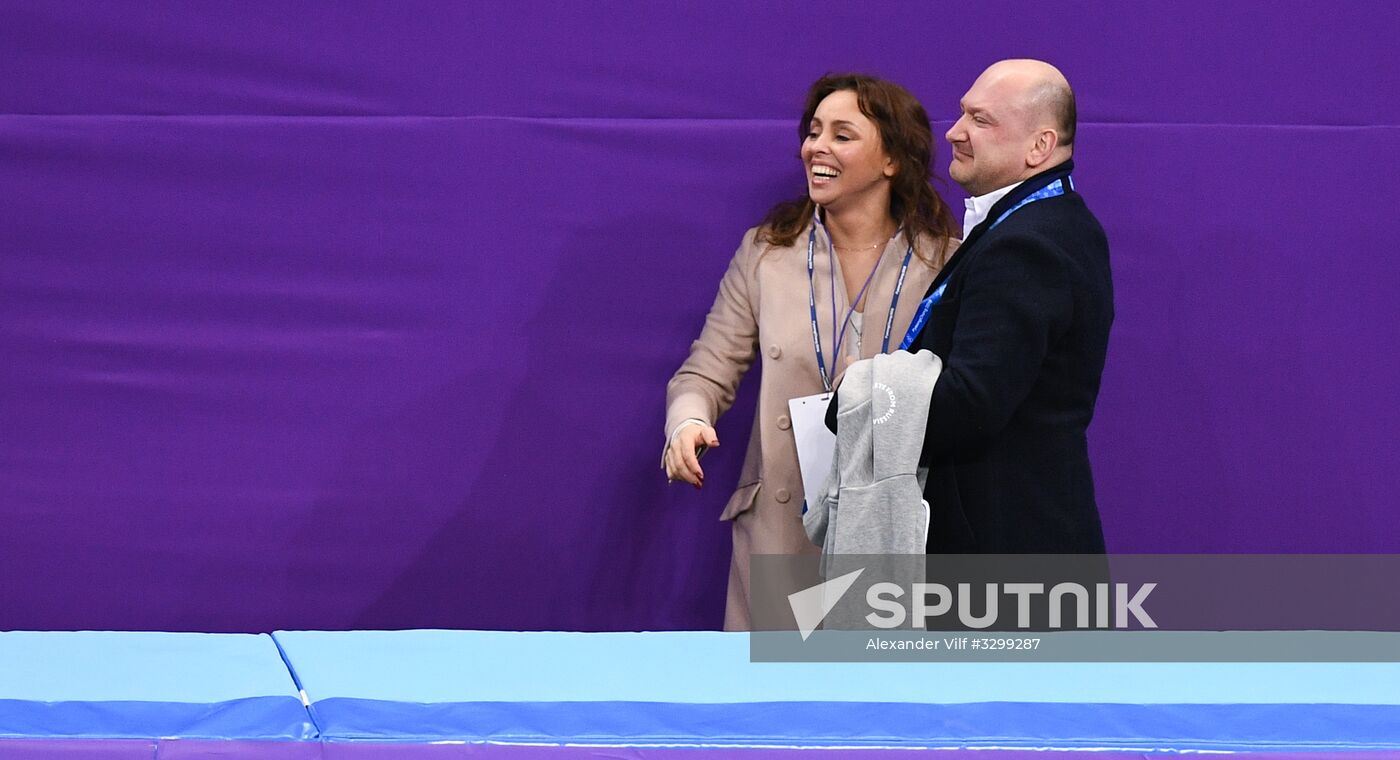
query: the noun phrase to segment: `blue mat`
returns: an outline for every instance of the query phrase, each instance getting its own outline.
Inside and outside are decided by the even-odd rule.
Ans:
[[[318,736],[275,644],[268,635],[99,632],[0,632],[0,738],[189,738],[271,740],[305,740]]]
[[[1129,750],[1316,751],[1400,749],[1400,664],[1084,664],[892,663],[854,664],[750,663],[746,635],[714,633],[550,633],[403,631],[399,632],[279,632],[274,635],[311,702],[312,712],[325,740],[434,741],[661,746],[1088,748]]]

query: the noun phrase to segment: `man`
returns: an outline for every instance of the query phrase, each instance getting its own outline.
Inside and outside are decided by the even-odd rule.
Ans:
[[[1075,189],[1071,178],[1076,112],[1070,85],[1056,68],[1038,60],[1007,60],[987,68],[961,100],[962,115],[945,136],[954,150],[949,175],[969,193],[963,242],[930,287],[904,345],[909,351],[930,350],[945,362],[933,392],[920,464],[930,468],[924,495],[932,510],[928,541],[929,553],[1103,553],[1104,542],[1094,495],[1086,438],[1101,380],[1113,311],[1107,243],[1103,230]]]

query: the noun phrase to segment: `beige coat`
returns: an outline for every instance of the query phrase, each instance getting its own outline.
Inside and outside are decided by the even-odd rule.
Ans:
[[[754,554],[797,554],[817,551],[804,532],[800,514],[804,497],[787,400],[823,391],[812,339],[807,268],[808,230],[804,230],[791,247],[771,248],[755,240],[756,229],[747,231],[723,278],[699,338],[692,344],[690,354],[668,384],[666,436],[686,418],[698,418],[712,424],[732,405],[739,382],[759,354],[763,362],[757,410],[739,482],[719,519],[733,521],[733,547],[725,621],[725,630],[749,630],[749,555]],[[890,303],[908,245],[902,231],[887,244],[866,297],[861,357],[867,358],[880,351]],[[825,232],[818,228],[815,247],[813,287],[827,372],[834,373],[839,362],[833,351],[831,266],[839,267],[834,271],[837,318],[844,318],[849,301],[839,264],[829,253]],[[915,254],[906,273],[891,332],[890,350],[897,348],[935,272]],[[919,247],[928,259],[937,252],[924,240]],[[856,340],[849,328],[843,342]]]

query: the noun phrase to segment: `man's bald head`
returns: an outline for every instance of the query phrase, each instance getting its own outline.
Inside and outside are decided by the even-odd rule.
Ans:
[[[955,150],[949,174],[972,193],[978,195],[1017,182],[1071,157],[1077,117],[1073,93],[1064,75],[1055,67],[1045,62],[1031,59],[1013,59],[996,62],[982,73],[962,100],[963,115],[946,135]]]
[[[1077,113],[1073,92],[1066,78],[1056,67],[1046,62],[1033,59],[1008,59],[993,64],[979,78],[979,83],[985,79],[1002,84],[1008,96],[1032,128],[1050,124],[1059,134],[1059,145],[1072,146],[1076,129]]]
[[[1067,80],[1059,70],[1049,63],[1032,59],[1014,59],[997,63],[988,69],[1003,67],[1009,75],[1017,78],[1024,88],[1027,115],[1036,127],[1044,123],[1052,124],[1059,134],[1060,145],[1069,146],[1073,144],[1077,120],[1077,112],[1073,92]]]

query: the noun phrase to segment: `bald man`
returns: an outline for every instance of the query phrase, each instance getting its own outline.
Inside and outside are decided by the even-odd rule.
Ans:
[[[934,390],[920,461],[930,469],[924,495],[932,510],[928,542],[929,553],[1102,553],[1104,544],[1088,458],[1086,434],[1099,389],[1114,308],[1105,232],[1077,192],[1071,176],[1076,120],[1074,96],[1064,76],[1049,63],[1010,59],[987,68],[961,100],[961,116],[945,135],[954,152],[948,174],[968,192],[963,242],[930,287],[904,343],[908,351],[930,350],[945,361]]]

